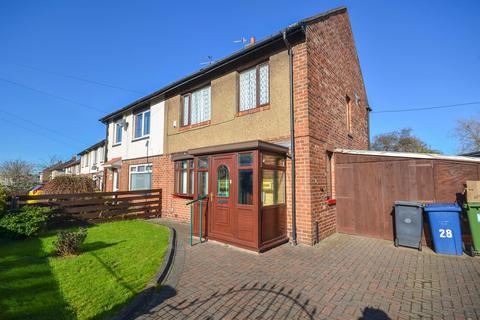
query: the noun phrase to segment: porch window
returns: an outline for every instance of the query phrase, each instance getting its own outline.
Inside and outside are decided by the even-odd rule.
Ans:
[[[144,137],[149,136],[150,132],[150,111],[148,110],[146,111],[140,112],[135,114],[134,117],[134,139],[138,139]]]
[[[263,63],[240,73],[239,78],[239,111],[244,111],[268,104],[269,102],[269,67],[268,63]]]
[[[182,117],[181,122],[182,126],[186,126],[204,122],[210,120],[211,116],[211,88],[212,87],[208,86],[203,88],[184,95],[182,103]]]
[[[144,164],[142,165],[130,165],[130,190],[146,190],[151,189],[152,173],[152,164]]]
[[[239,168],[238,173],[238,203],[246,205],[253,205],[253,153],[240,153],[238,156],[238,164]]]
[[[224,165],[220,165],[217,170],[217,196],[222,197],[229,197],[229,172],[228,168]]]
[[[263,206],[285,204],[285,192],[286,188],[285,181],[285,157],[280,155],[262,154],[262,168],[261,172],[262,176],[262,180],[261,189],[262,187],[261,197]]]
[[[194,190],[194,160],[182,160],[175,162],[175,194],[179,195],[188,196],[193,196]]]
[[[197,167],[198,175],[198,195],[201,196],[208,195],[209,190],[208,189],[208,157],[201,157],[197,159],[198,163]]]

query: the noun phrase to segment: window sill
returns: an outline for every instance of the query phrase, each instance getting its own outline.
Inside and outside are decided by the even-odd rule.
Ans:
[[[186,126],[181,126],[179,129],[180,132],[185,131],[187,131],[191,129],[196,128],[207,126],[211,124],[211,120],[207,120],[207,121],[202,122]]]
[[[193,195],[178,194],[174,193],[171,195],[175,198],[186,199],[192,199],[194,198]]]
[[[238,111],[236,116],[239,117],[255,113],[267,110],[271,109],[270,108],[270,104],[265,104],[255,107],[255,108],[243,111]]]
[[[120,143],[116,143],[112,145],[112,147],[116,147],[121,145],[121,141]]]
[[[148,135],[146,136],[144,136],[132,139],[131,142],[134,142],[144,140],[149,139],[150,136]]]

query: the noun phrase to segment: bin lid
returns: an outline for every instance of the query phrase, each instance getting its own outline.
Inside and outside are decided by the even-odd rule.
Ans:
[[[461,212],[462,210],[460,206],[458,204],[454,203],[455,204],[449,203],[437,203],[433,204],[427,204],[424,208],[425,211],[430,212]]]
[[[480,208],[480,202],[465,202],[463,205],[464,208],[466,209],[470,208],[474,208],[476,209]]]
[[[407,206],[422,207],[423,205],[424,204],[420,202],[410,201],[395,201],[395,206]]]

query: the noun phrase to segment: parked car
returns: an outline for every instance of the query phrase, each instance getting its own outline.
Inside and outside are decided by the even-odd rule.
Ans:
[[[44,193],[43,188],[44,187],[43,184],[41,184],[33,187],[28,191],[28,195],[31,196],[36,196],[41,195]],[[38,202],[35,200],[27,200],[27,204],[32,204]]]

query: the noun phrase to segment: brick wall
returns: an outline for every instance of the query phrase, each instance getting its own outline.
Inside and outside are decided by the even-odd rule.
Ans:
[[[181,221],[189,222],[189,207],[184,204],[190,200],[173,196],[174,190],[174,164],[170,159],[170,155],[163,155],[146,158],[142,158],[131,160],[123,160],[121,168],[119,170],[119,191],[127,191],[129,188],[129,166],[132,165],[149,163],[153,165],[152,170],[152,189],[162,189],[162,216],[172,218]],[[111,170],[108,170],[106,184],[106,191],[113,191],[113,175]]]
[[[307,25],[307,41],[294,47],[294,86],[296,151],[297,201],[297,233],[299,242],[311,245],[315,243],[317,222],[319,231],[319,238],[323,239],[336,231],[336,207],[327,205],[328,195],[326,169],[326,151],[336,148],[368,149],[368,103],[348,15],[346,10],[331,14]],[[352,100],[352,127],[350,135],[347,128],[346,96]]]

